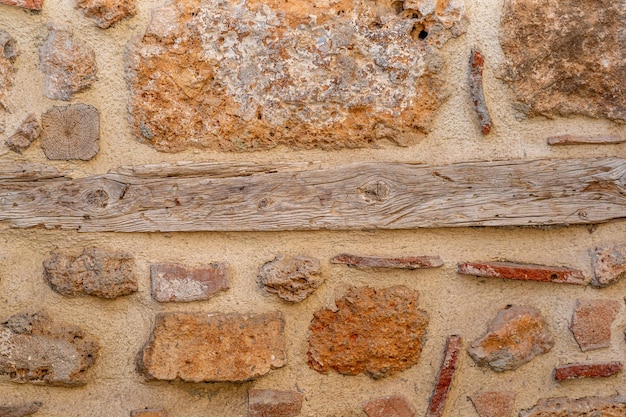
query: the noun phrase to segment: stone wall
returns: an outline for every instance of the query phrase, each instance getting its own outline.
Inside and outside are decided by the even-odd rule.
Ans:
[[[626,416],[624,361],[626,238],[623,172],[626,111],[626,1],[432,0],[234,1],[0,0],[0,416],[369,416]]]

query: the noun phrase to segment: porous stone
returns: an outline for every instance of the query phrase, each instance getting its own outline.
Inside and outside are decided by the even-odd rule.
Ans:
[[[15,6],[30,10],[39,11],[43,8],[44,0],[0,0],[0,4],[3,4]]]
[[[591,251],[592,266],[594,274],[590,285],[599,288],[606,287],[613,284],[622,279],[626,272],[626,245],[609,245],[598,247]]]
[[[606,362],[602,363],[580,364],[581,363],[561,365],[555,368],[554,375],[554,379],[557,381],[561,381],[584,378],[595,378],[608,377],[616,374],[622,370],[623,366],[623,362]]]
[[[14,134],[7,139],[6,144],[12,151],[21,154],[21,152],[29,147],[34,140],[38,138],[41,132],[41,127],[39,122],[34,114],[29,114]]]
[[[300,302],[310,295],[325,281],[321,274],[320,263],[317,259],[302,255],[294,256],[287,256],[281,253],[273,260],[263,265],[260,269],[258,276],[259,285],[268,292],[276,294],[283,300],[291,302]]]
[[[520,412],[518,417],[614,417],[626,415],[626,397],[622,396],[614,396],[610,397],[586,397],[578,399],[571,399],[563,397],[546,399],[539,401],[534,407]]]
[[[576,303],[571,321],[569,327],[573,334],[581,350],[586,351],[609,347],[611,338],[611,326],[616,317],[620,306],[618,301],[607,299],[579,299]]]
[[[98,110],[92,106],[80,103],[66,106],[54,106],[42,115],[42,129],[41,146],[47,158],[53,160],[82,160],[86,161],[91,159],[99,152],[99,144],[100,126]]]
[[[412,417],[415,415],[416,411],[412,404],[404,397],[399,395],[391,395],[373,399],[364,404],[364,410],[368,417]]]
[[[626,5],[623,1],[601,0],[549,0],[545,1],[523,0],[505,0],[501,24],[500,37],[505,59],[503,78],[510,83],[517,97],[529,115],[559,116],[580,115],[595,117],[604,117],[618,121],[626,121],[626,91],[623,87],[623,81],[626,77],[626,49],[623,45],[626,34]]]
[[[23,417],[28,416],[34,414],[41,408],[42,404],[41,402],[32,402],[16,405],[6,405],[0,406],[0,417]]]
[[[131,411],[131,417],[166,417],[168,416],[166,412],[164,410],[151,408],[152,409],[147,409],[135,410]]]
[[[85,249],[79,256],[52,252],[51,257],[44,261],[44,277],[53,290],[65,296],[88,295],[110,299],[130,294],[136,292],[138,287],[134,271],[134,260],[132,256],[119,252],[113,252],[98,248]]]
[[[461,0],[436,1],[346,0],[325,3],[312,0],[294,2],[249,0],[220,2],[197,0],[183,0],[154,10],[151,21],[143,37],[129,43],[126,56],[127,83],[130,89],[130,122],[139,140],[149,143],[161,151],[172,152],[195,146],[234,151],[265,149],[281,144],[296,148],[323,148],[362,147],[384,139],[400,144],[412,143],[416,137],[415,133],[429,129],[435,111],[444,100],[442,69],[443,63],[437,50],[451,37],[465,31],[465,2]]]
[[[506,391],[491,391],[478,393],[471,396],[470,399],[479,417],[511,417],[513,409],[515,397],[515,393]]]
[[[325,373],[332,369],[342,374],[353,375],[364,373],[373,378],[382,378],[409,368],[418,362],[426,336],[428,321],[427,313],[417,308],[418,293],[404,286],[395,286],[382,289],[363,287],[350,289],[345,296],[335,301],[336,309],[325,308],[316,312],[310,326],[308,361],[309,366],[316,371]]]
[[[216,262],[205,266],[191,267],[173,263],[156,264],[151,266],[151,277],[152,295],[154,299],[160,302],[188,302],[208,299],[218,292],[227,290],[229,287],[229,265],[225,262],[218,263]]]
[[[497,316],[490,322],[486,333],[472,343],[468,351],[473,360],[480,366],[487,366],[496,371],[513,370],[530,361],[536,356],[548,352],[555,343],[544,319],[536,308],[525,306],[510,306],[498,312]]]
[[[252,315],[212,313],[162,313],[157,315],[154,328],[147,344],[140,353],[138,360],[138,370],[149,380],[179,380],[193,382],[240,382],[254,379],[266,374],[272,369],[280,368],[286,364],[284,329],[284,320],[279,312]]]
[[[97,343],[84,335],[79,327],[67,325],[54,325],[49,317],[44,313],[25,313],[12,316],[0,325],[0,374],[8,374],[13,382],[51,385],[60,386],[78,386],[83,385],[87,382],[86,371],[94,363],[98,349]]]
[[[50,32],[40,51],[40,68],[44,75],[44,95],[50,99],[70,101],[73,94],[89,88],[97,78],[97,67],[94,50],[84,42],[76,38],[70,32],[50,27]]]
[[[6,108],[6,105],[4,101],[6,95],[13,84],[14,75],[15,69],[14,65],[17,54],[17,44],[14,38],[9,34],[1,29],[0,30],[0,109]]]
[[[123,19],[135,16],[136,12],[136,0],[77,0],[76,7],[81,9],[85,16],[94,20],[95,24],[102,29],[108,28]]]
[[[304,395],[298,392],[290,391],[263,389],[253,389],[248,391],[248,417],[290,417],[300,415]]]

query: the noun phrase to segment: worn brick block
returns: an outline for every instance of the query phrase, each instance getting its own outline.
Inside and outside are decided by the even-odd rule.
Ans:
[[[268,292],[276,294],[283,300],[291,302],[298,302],[303,300],[313,293],[325,280],[321,274],[320,262],[317,259],[301,255],[297,256],[288,256],[281,254],[271,261],[263,265],[260,269],[258,276],[259,284]]]
[[[325,308],[316,312],[310,326],[308,364],[312,369],[324,373],[331,369],[346,375],[366,374],[373,378],[382,378],[411,367],[418,362],[426,336],[428,321],[427,313],[417,308],[418,293],[404,286],[395,286],[378,290],[371,287],[351,288],[345,296],[335,301],[336,309]]]
[[[514,392],[500,391],[491,391],[485,392],[477,393],[469,397],[479,417],[511,417],[513,411],[514,401],[516,396]]]
[[[14,134],[9,137],[5,142],[8,147],[13,151],[21,154],[22,151],[28,148],[31,144],[41,134],[41,125],[34,114],[30,114],[22,123]]]
[[[151,266],[151,277],[152,295],[154,299],[160,302],[188,302],[208,299],[218,292],[227,290],[229,287],[229,265],[225,262],[195,267],[189,267],[173,263],[156,264]]]
[[[163,313],[157,315],[155,325],[149,340],[140,353],[138,360],[138,370],[149,380],[180,380],[192,382],[238,382],[250,380],[266,374],[272,369],[284,366],[286,362],[284,331],[284,320],[279,312],[253,315],[210,313]]]
[[[0,417],[23,417],[31,415],[36,413],[42,406],[42,402],[32,402],[16,405],[4,405],[0,406]]]
[[[67,325],[55,325],[45,313],[26,313],[12,316],[0,325],[0,374],[8,374],[13,382],[65,386],[76,386],[83,385],[88,381],[85,372],[94,363],[98,349],[97,343],[84,335],[79,327]]]
[[[623,367],[623,362],[607,362],[605,363],[581,364],[571,364],[561,365],[555,368],[554,375],[554,379],[557,381],[585,378],[596,378],[612,376],[620,372]]]
[[[532,307],[522,306],[510,306],[498,312],[497,316],[489,323],[487,331],[484,335],[473,342],[468,350],[469,354],[479,366],[487,366],[496,371],[513,370],[530,361],[536,356],[547,352],[554,346],[554,341],[545,321],[538,310]]]
[[[331,258],[330,262],[336,264],[345,264],[351,267],[362,268],[390,268],[409,269],[436,268],[442,266],[443,262],[439,256],[424,256],[402,257],[388,257],[366,256],[361,256],[345,254],[340,254]]]
[[[578,399],[571,399],[562,397],[556,398],[544,399],[538,402],[534,407],[520,412],[518,417],[620,417],[626,415],[626,397],[622,396],[613,396],[611,397],[586,397]]]
[[[123,19],[133,17],[136,13],[136,0],[77,0],[76,7],[81,9],[84,15],[89,18],[93,19],[97,26],[103,29],[108,28]]]
[[[43,5],[45,0],[0,0],[0,4],[4,4],[9,5],[20,7],[26,9],[38,11],[42,10]]]
[[[585,277],[581,271],[568,268],[530,264],[505,262],[467,262],[458,264],[458,272],[462,274],[485,277],[531,281],[562,283],[584,285]]]
[[[611,285],[623,278],[626,272],[626,245],[609,245],[598,247],[591,251],[592,266],[594,273],[591,283],[592,286],[599,288]]]
[[[426,417],[442,417],[455,374],[459,365],[459,359],[463,345],[463,341],[461,337],[456,335],[451,335],[447,341],[444,356],[437,380],[431,397],[426,415]]]
[[[619,302],[615,300],[601,299],[579,299],[576,303],[573,315],[569,327],[573,334],[582,351],[587,351],[609,347],[611,338],[611,327],[620,307]]]
[[[52,253],[51,257],[44,261],[44,277],[52,289],[60,294],[68,296],[83,295],[88,295],[111,299],[136,292],[138,288],[136,278],[134,274],[134,259],[128,254],[113,252],[98,248],[90,248],[84,250],[81,255],[76,256],[69,254]]]
[[[148,409],[144,409],[136,410],[131,411],[130,416],[133,417],[168,417],[168,414],[162,409],[157,409],[152,408]]]
[[[373,399],[364,404],[364,410],[368,417],[412,417],[415,415],[416,411],[414,407],[405,397],[398,395],[391,395]]]
[[[290,417],[300,415],[304,395],[300,393],[292,391],[275,390],[267,389],[251,389],[248,393],[248,417]]]

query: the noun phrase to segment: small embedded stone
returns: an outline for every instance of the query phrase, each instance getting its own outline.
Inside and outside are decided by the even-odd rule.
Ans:
[[[260,269],[258,276],[259,285],[268,292],[276,294],[282,299],[289,302],[300,302],[310,295],[325,281],[321,274],[320,263],[317,259],[301,255],[297,256],[288,256],[281,254],[271,261],[263,265]]]
[[[11,150],[19,154],[30,146],[33,141],[38,138],[41,132],[41,127],[39,122],[34,114],[29,114],[15,133],[7,139],[6,144]]]
[[[491,391],[478,393],[471,396],[470,399],[479,417],[511,417],[513,409],[515,397],[516,396],[514,392],[500,391]]]
[[[436,268],[442,266],[443,262],[439,256],[424,256],[402,257],[388,257],[366,256],[361,256],[345,254],[340,254],[333,257],[329,262],[336,264],[345,264],[351,267],[362,268],[387,268],[408,269],[412,270],[426,268]]]
[[[156,264],[151,266],[151,277],[152,295],[155,300],[161,302],[186,302],[202,300],[206,300],[210,298],[218,292],[227,290],[229,287],[229,267],[228,263],[223,262],[195,267],[188,267],[183,265],[172,263],[168,263]]]
[[[299,415],[301,411],[304,395],[298,392],[266,389],[251,389],[248,393],[248,417],[290,417]]]
[[[459,358],[463,345],[463,341],[461,337],[457,335],[452,335],[447,339],[444,357],[430,401],[426,417],[442,417],[455,374],[459,365]]]
[[[375,379],[385,377],[409,368],[416,364],[419,360],[426,337],[428,322],[428,314],[417,307],[418,293],[404,286],[395,286],[382,289],[363,287],[350,289],[345,296],[335,301],[336,309],[325,308],[314,313],[314,317],[309,327],[310,334],[309,338],[308,363],[311,368],[319,372],[325,373],[332,369],[342,374],[353,375],[364,373]]]
[[[59,386],[79,386],[88,382],[85,371],[93,365],[99,347],[96,342],[84,336],[82,330],[76,326],[64,325],[55,325],[45,313],[25,313],[9,317],[4,323],[0,324],[0,374],[8,374],[12,382]]]
[[[37,11],[41,11],[43,6],[44,0],[0,0],[0,4],[4,4],[9,5],[20,7],[26,9]]]
[[[548,352],[555,343],[544,319],[536,308],[524,306],[510,306],[498,312],[497,316],[490,322],[486,333],[472,343],[468,351],[473,360],[480,366],[487,366],[493,370],[499,372],[507,370],[513,370],[530,361],[536,356]]]
[[[41,146],[47,158],[53,160],[81,160],[86,161],[91,159],[99,152],[100,123],[99,112],[95,107],[80,103],[66,106],[54,106],[42,115],[41,123],[42,125]]]
[[[458,264],[458,272],[462,274],[475,276],[517,280],[547,282],[585,285],[585,276],[581,271],[568,268],[530,264],[506,262],[466,262]]]
[[[93,49],[84,42],[74,37],[71,32],[52,28],[40,52],[40,68],[44,75],[44,95],[50,99],[70,101],[73,94],[87,89],[96,81],[97,65]]]
[[[132,410],[130,416],[133,417],[166,417],[168,416],[166,412],[162,409],[158,409],[150,408],[151,409]]]
[[[149,380],[178,380],[193,382],[241,382],[251,380],[266,374],[271,370],[282,367],[286,364],[284,329],[284,319],[279,312],[254,315],[211,313],[158,313],[150,339],[140,353],[138,360],[138,370]]]
[[[13,84],[15,69],[14,65],[17,55],[17,44],[14,38],[9,34],[1,29],[0,30],[0,110],[5,108],[4,98]]]
[[[591,252],[592,266],[594,274],[591,283],[592,286],[599,288],[606,287],[615,283],[624,277],[626,270],[626,245],[607,245],[609,246],[597,247]]]
[[[364,404],[364,410],[368,417],[412,417],[415,415],[416,411],[414,407],[404,396],[396,395],[391,395],[373,399]]]
[[[4,405],[0,406],[0,417],[23,417],[28,416],[34,414],[41,408],[42,404],[41,402],[32,402],[23,404],[15,405]]]
[[[87,295],[110,299],[131,294],[137,291],[138,287],[134,271],[134,260],[132,256],[119,252],[113,252],[97,248],[86,249],[78,256],[53,252],[51,257],[44,261],[44,277],[52,289],[60,294],[67,296]]]
[[[557,381],[561,381],[584,378],[593,378],[608,377],[617,374],[623,367],[623,362],[607,362],[605,363],[581,364],[571,364],[561,365],[555,368],[554,375],[554,379]]]
[[[540,400],[534,407],[520,412],[518,417],[614,417],[626,415],[626,397],[618,395],[610,397],[586,397],[578,399],[572,399],[563,397],[546,399]]]
[[[620,303],[616,300],[602,299],[579,299],[576,303],[573,315],[569,327],[573,334],[582,352],[609,347],[611,338],[611,327],[619,310]]]
[[[136,0],[77,0],[77,4],[76,7],[81,9],[84,15],[89,18],[93,19],[97,26],[103,29],[109,28],[110,27],[121,20],[135,16],[136,12]]]

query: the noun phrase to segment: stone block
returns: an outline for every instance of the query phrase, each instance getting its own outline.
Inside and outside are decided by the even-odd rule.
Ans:
[[[330,262],[336,264],[345,264],[351,267],[362,268],[382,268],[411,269],[409,270],[428,268],[436,268],[442,266],[443,262],[439,256],[417,256],[395,257],[364,256],[344,254],[340,254],[331,258]]]
[[[577,364],[571,364],[561,365],[555,368],[554,375],[554,379],[557,381],[562,381],[574,379],[589,378],[598,378],[611,376],[616,374],[622,370],[623,366],[623,362],[607,362],[605,363]]]
[[[415,415],[416,411],[414,407],[404,396],[396,395],[391,395],[369,400],[364,406],[364,410],[368,417],[412,417]]]
[[[152,295],[155,300],[161,302],[186,302],[202,300],[206,300],[210,298],[218,292],[227,290],[229,287],[229,267],[228,263],[222,262],[196,267],[190,267],[173,263],[168,263],[156,264],[151,266],[151,277]]]
[[[304,300],[316,290],[324,281],[321,271],[319,260],[306,256],[301,255],[295,256],[288,256],[281,254],[271,261],[263,265],[260,269],[258,276],[259,285],[268,292],[276,294],[282,299],[289,302],[299,302]]]
[[[626,245],[609,245],[598,247],[591,251],[592,265],[594,273],[591,283],[591,285],[597,288],[607,287],[622,279],[626,272]]]
[[[477,393],[469,397],[479,417],[511,417],[513,411],[514,401],[516,396],[514,392],[500,391],[489,391]]]
[[[569,327],[573,334],[582,351],[587,351],[609,347],[611,338],[611,327],[620,308],[620,304],[617,300],[601,299],[579,299],[576,303],[573,315]]]
[[[264,389],[251,389],[248,393],[248,417],[290,417],[300,415],[304,395],[300,393],[291,391]]]
[[[38,138],[41,132],[41,125],[34,114],[30,114],[22,123],[14,134],[9,137],[6,141],[6,145],[13,151],[19,154],[30,146],[33,141]]]
[[[76,8],[80,8],[85,16],[94,20],[95,24],[102,29],[106,29],[123,19],[133,17],[136,13],[136,0],[77,0]]]

